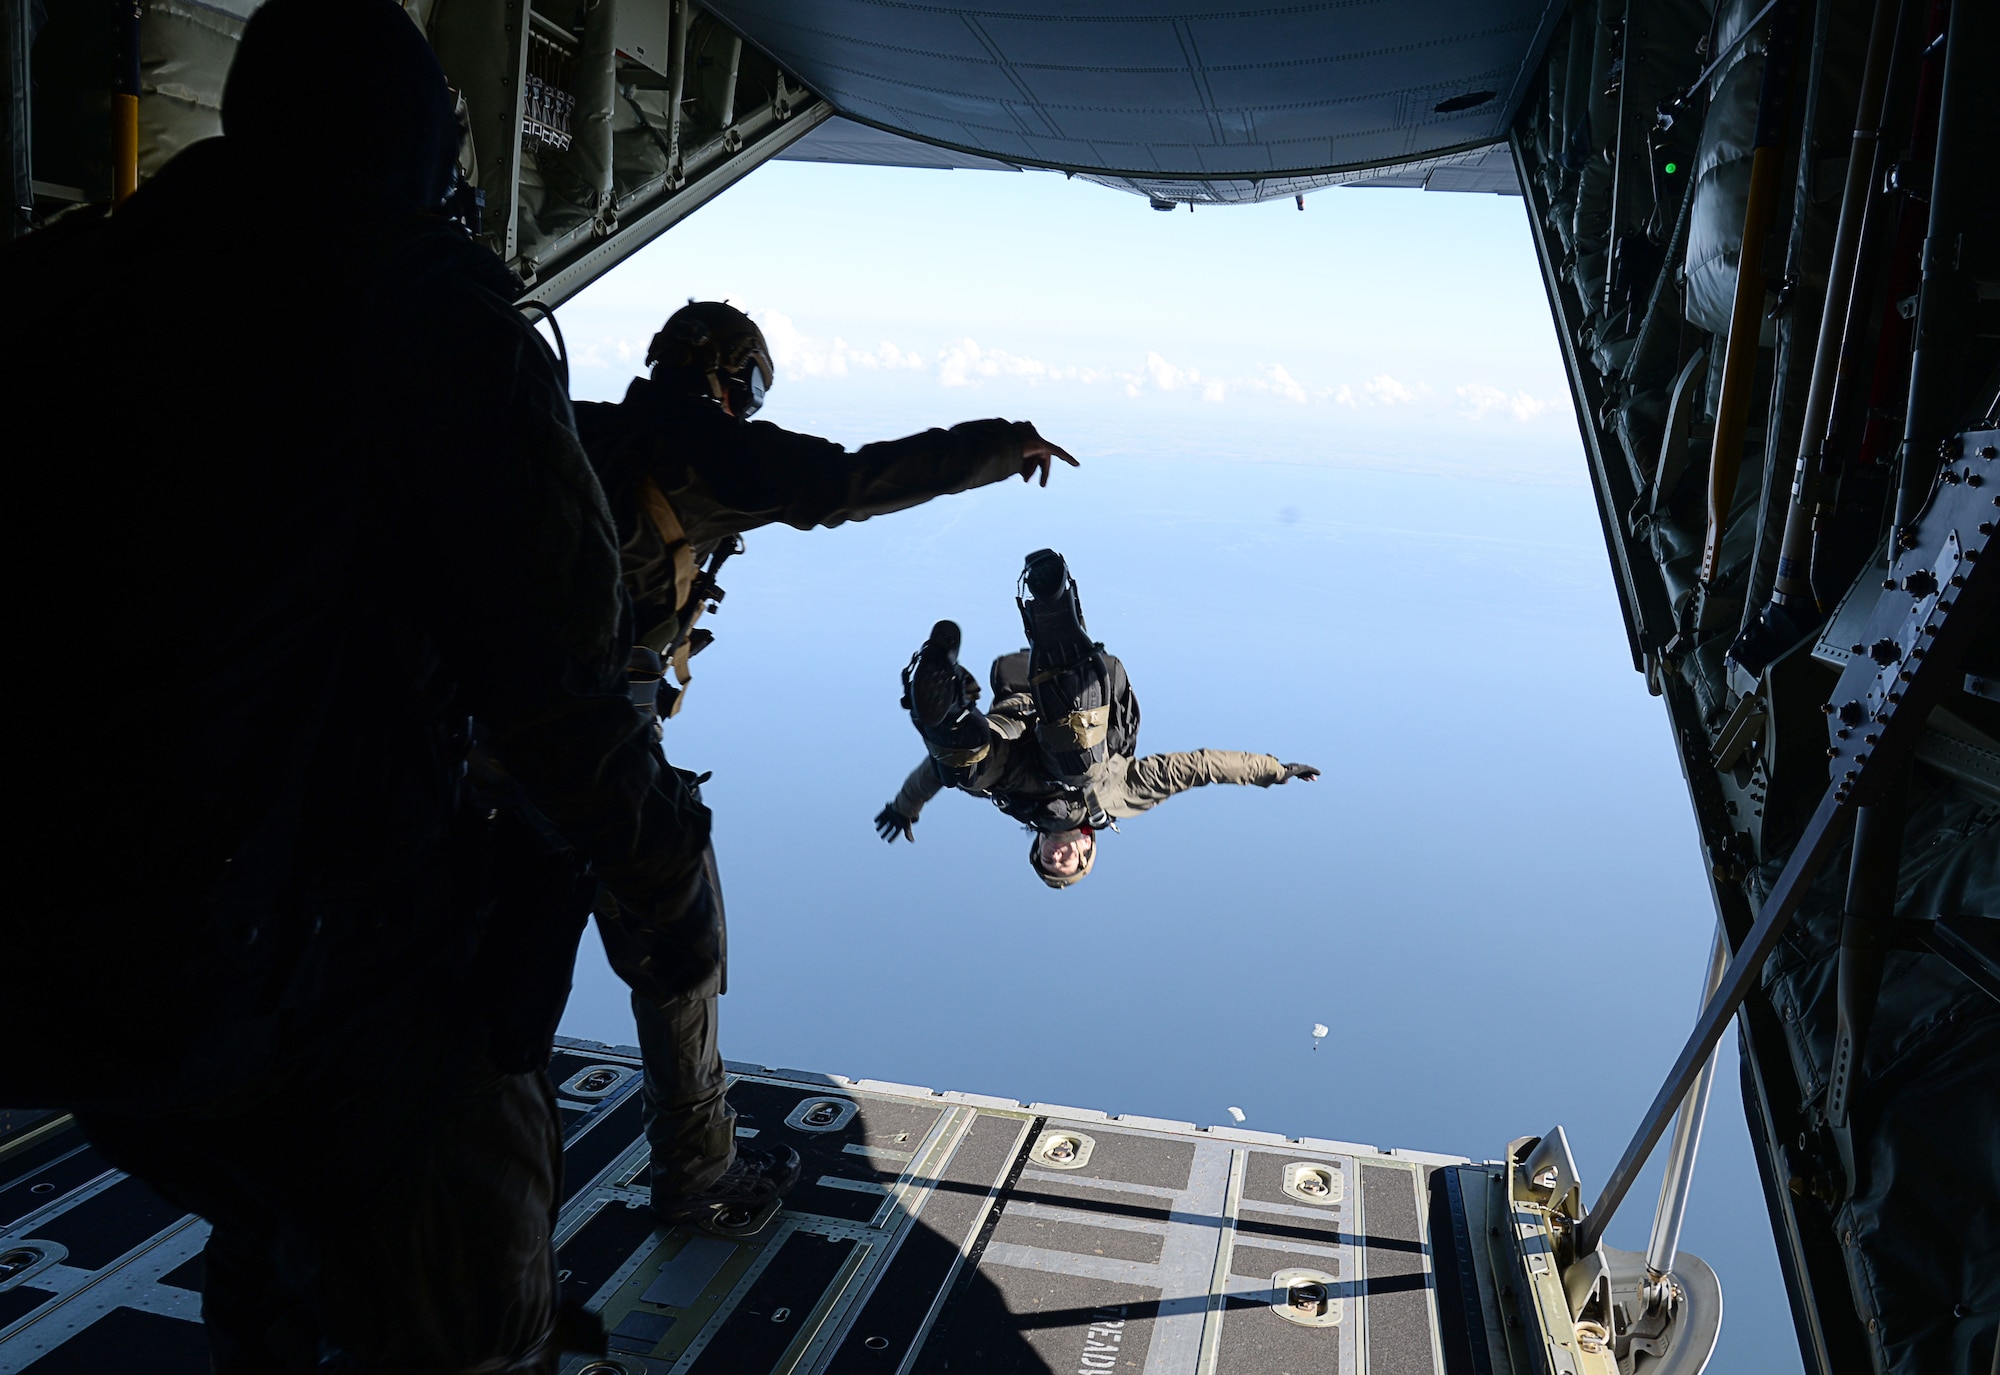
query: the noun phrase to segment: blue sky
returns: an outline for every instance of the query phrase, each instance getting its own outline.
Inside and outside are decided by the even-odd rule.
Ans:
[[[765,324],[780,372],[763,418],[854,444],[975,417],[1030,419],[1084,461],[1042,491],[1013,482],[828,532],[757,531],[724,580],[730,593],[666,749],[681,766],[708,771],[733,941],[723,1048],[734,1059],[1214,1124],[1236,1105],[1260,1129],[1492,1158],[1510,1138],[1566,1125],[1588,1184],[1606,1175],[1691,1024],[1714,914],[1664,712],[1632,669],[1520,202],[1511,198],[1375,190],[1163,215],[1135,197],[1059,176],[776,165],[760,170],[561,310],[579,398],[616,398],[665,314],[689,296],[731,298]],[[974,666],[1021,643],[1011,592],[1024,553],[1047,544],[1070,557],[1095,634],[1124,658],[1144,708],[1143,750],[1245,747],[1321,765],[1321,784],[1193,792],[1120,827],[1087,883],[1053,894],[1027,872],[1025,836],[985,803],[947,794],[925,812],[915,845],[883,846],[868,823],[922,753],[896,702],[898,671],[937,617],[959,619]],[[1685,1240],[1721,1272],[1730,1303],[1717,1372],[1796,1369],[1797,1353],[1743,1121],[1732,1045],[1726,1049]],[[631,1038],[622,992],[589,941],[564,1030],[620,1043]],[[1643,1246],[1655,1175],[1613,1224],[1613,1245]]]
[[[788,413],[884,423],[953,420],[995,409],[1078,425],[1108,443],[1127,426],[1194,426],[1201,446],[1240,457],[1304,441],[1310,457],[1346,462],[1385,457],[1429,467],[1452,461],[1432,445],[1409,448],[1417,428],[1497,449],[1466,466],[1575,482],[1572,414],[1551,341],[1523,339],[1545,316],[1517,203],[1508,197],[1429,197],[1439,214],[1386,213],[1411,197],[1370,190],[1312,197],[1302,214],[1289,202],[1163,215],[1128,194],[1047,174],[936,172],[782,164],[760,171],[565,309],[577,396],[612,397],[638,366],[664,303],[691,295],[727,297],[760,318],[775,349]],[[1412,260],[1430,264],[1424,279],[1407,275]]]

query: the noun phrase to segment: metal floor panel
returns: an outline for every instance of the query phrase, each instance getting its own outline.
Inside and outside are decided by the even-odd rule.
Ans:
[[[566,1359],[564,1375],[704,1375],[727,1372],[917,1375],[948,1371],[1077,1375],[1306,1375],[1447,1375],[1432,1262],[1433,1171],[1458,1159],[1167,1121],[732,1064],[730,1095],[743,1139],[798,1149],[806,1168],[784,1209],[736,1231],[654,1225],[648,1206],[636,1052],[564,1040],[551,1070],[564,1120],[566,1197],[556,1236],[563,1291],[604,1318],[610,1354]],[[199,1252],[209,1229],[95,1158],[73,1124],[54,1121],[0,1148],[0,1253],[25,1247],[37,1257],[0,1284],[0,1374],[117,1367],[202,1370]]]

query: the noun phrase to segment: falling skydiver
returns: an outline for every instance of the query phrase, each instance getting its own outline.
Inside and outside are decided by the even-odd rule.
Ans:
[[[1210,749],[1142,756],[1136,751],[1140,712],[1123,664],[1089,636],[1077,587],[1060,554],[1047,548],[1028,555],[1016,594],[1030,648],[996,658],[989,673],[995,699],[991,712],[978,710],[979,683],[958,661],[962,635],[956,622],[941,620],[904,672],[904,704],[929,753],[874,821],[883,840],[914,839],[914,827],[926,803],[948,787],[984,797],[1035,833],[1028,858],[1038,877],[1051,888],[1067,888],[1092,872],[1099,832],[1189,789],[1215,783],[1267,786],[1320,775],[1315,766],[1282,762],[1274,755]]]
[[[870,518],[1013,477],[1048,479],[1054,461],[1077,462],[1024,421],[978,420],[847,451],[831,441],[751,420],[775,378],[774,362],[760,328],[727,302],[690,302],[670,317],[647,349],[651,376],[633,381],[622,403],[578,403],[577,429],[605,490],[621,543],[623,577],[635,610],[634,695],[660,718],[674,715],[685,701],[690,661],[713,637],[696,622],[724,598],[715,576],[749,530],[779,522],[804,530]],[[609,961],[630,987],[645,1072],[646,1131],[652,1148],[651,1202],[663,1220],[673,1221],[721,1210],[750,1217],[797,1180],[796,1155],[737,1149],[717,1039],[717,997],[726,987],[726,947],[719,882],[711,852],[706,862],[712,921],[662,924],[634,921],[608,894],[595,909]]]

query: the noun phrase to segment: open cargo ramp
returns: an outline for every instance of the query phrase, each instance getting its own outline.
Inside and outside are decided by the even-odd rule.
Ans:
[[[649,1209],[636,1052],[564,1039],[551,1069],[565,1125],[565,1183],[556,1257],[563,1293],[603,1318],[608,1353],[564,1358],[564,1375],[1019,1372],[1131,1375],[1437,1375],[1615,1371],[1586,1324],[1572,1323],[1559,1276],[1560,1210],[1509,1197],[1515,1156],[1499,1163],[1151,1119],[732,1064],[739,1137],[797,1148],[805,1171],[783,1209],[703,1227],[657,1227]],[[69,1118],[46,1118],[0,1148],[0,1375],[51,1375],[142,1368],[157,1375],[207,1371],[199,1256],[209,1228],[103,1162]],[[1686,1256],[1677,1272],[1696,1291],[1702,1358],[1713,1341],[1712,1274]]]

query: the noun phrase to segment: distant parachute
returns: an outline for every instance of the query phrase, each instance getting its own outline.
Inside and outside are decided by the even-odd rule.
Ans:
[[[1316,1051],[1320,1040],[1326,1037],[1330,1034],[1328,1026],[1320,1023],[1315,1023],[1312,1028],[1313,1042],[1312,1049]]]
[[[1226,1109],[1234,1121],[1239,1124],[1245,1121],[1245,1114],[1238,1106],[1230,1106]]]

